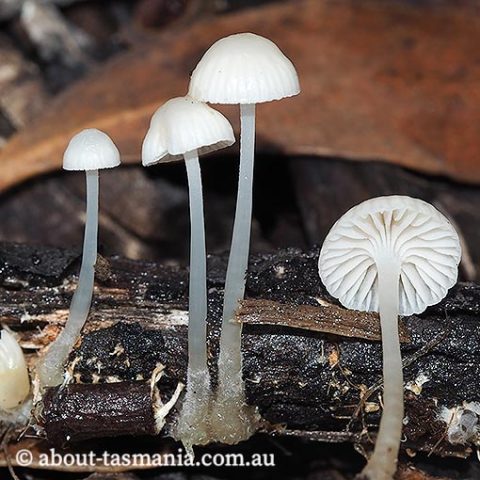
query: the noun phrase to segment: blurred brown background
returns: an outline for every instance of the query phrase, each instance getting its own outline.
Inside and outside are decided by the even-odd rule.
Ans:
[[[101,175],[101,253],[185,263],[188,253],[189,228],[187,179],[182,164],[143,169],[139,164],[140,146],[153,111],[167,99],[187,93],[189,73],[211,42],[232,32],[251,31],[272,38],[297,65],[303,90],[299,97],[259,106],[252,251],[319,244],[334,221],[349,207],[371,196],[399,193],[420,197],[433,203],[456,223],[466,243],[462,278],[477,279],[480,266],[480,190],[476,187],[480,179],[480,7],[477,1],[310,0],[300,1],[192,0],[162,1],[0,0],[0,240],[64,246],[80,246],[83,232],[83,175],[61,172],[62,153],[70,137],[82,128],[96,127],[108,132],[119,146],[126,166]],[[236,188],[238,163],[236,146],[202,161],[205,186],[208,251],[219,252],[229,247]],[[226,114],[238,130],[238,109],[219,107]]]

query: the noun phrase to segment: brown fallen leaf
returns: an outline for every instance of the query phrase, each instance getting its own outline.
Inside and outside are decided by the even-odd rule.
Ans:
[[[277,4],[204,20],[182,30],[171,29],[148,40],[142,37],[131,50],[90,75],[57,99],[37,121],[12,140],[0,154],[0,192],[30,177],[60,168],[63,151],[70,137],[81,128],[95,126],[108,132],[119,145],[125,161],[138,162],[141,144],[149,119],[156,107],[171,97],[186,94],[190,73],[205,50],[218,38],[239,31],[252,31],[273,39],[294,62],[298,69],[303,91],[298,97],[262,105],[258,109],[258,145],[262,149],[298,154],[333,155],[352,158],[386,160],[410,168],[451,177],[468,182],[480,182],[480,110],[478,106],[480,99],[480,19],[468,6],[445,4],[414,5],[397,2],[353,1],[323,2],[304,0]],[[237,108],[221,108],[237,125]]]

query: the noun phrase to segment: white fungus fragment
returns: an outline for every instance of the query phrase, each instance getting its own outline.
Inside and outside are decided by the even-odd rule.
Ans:
[[[409,382],[405,385],[405,389],[406,389],[412,392],[417,396],[421,394],[423,385],[426,383],[430,380],[427,375],[423,374],[425,373],[420,373],[414,380]]]
[[[26,399],[30,391],[30,383],[28,371],[24,356],[21,348],[14,336],[6,330],[2,330],[0,336],[0,412],[11,412],[19,408]]]
[[[479,430],[479,421],[480,405],[476,402],[467,403],[466,401],[462,405],[450,408],[445,407],[441,407],[438,419],[447,424],[447,441],[453,445],[465,445],[469,443],[480,444]]]

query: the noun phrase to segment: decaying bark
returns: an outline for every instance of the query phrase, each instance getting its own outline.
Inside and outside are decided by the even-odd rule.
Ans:
[[[377,316],[341,309],[320,285],[317,270],[318,249],[306,252],[291,249],[254,257],[251,262],[247,282],[247,301],[243,302],[236,318],[245,324],[243,338],[244,376],[246,380],[248,403],[257,405],[264,420],[263,429],[273,434],[290,435],[331,442],[348,441],[368,445],[372,439],[365,432],[375,432],[381,413],[381,349]],[[50,441],[55,442],[121,434],[151,434],[150,410],[141,402],[153,372],[161,363],[166,369],[158,386],[162,400],[170,398],[179,382],[185,382],[187,359],[187,271],[182,268],[114,258],[99,261],[93,308],[82,337],[71,355],[68,370],[74,384],[61,391],[50,391],[45,399],[43,414],[37,418],[43,425]],[[473,284],[460,284],[454,288],[443,302],[419,315],[402,319],[402,351],[405,365],[406,403],[405,447],[414,450],[431,450],[444,455],[466,456],[478,439],[474,433],[465,437],[463,445],[454,445],[446,423],[438,418],[441,407],[455,408],[480,399],[479,371],[480,341],[480,286]],[[29,357],[32,372],[37,355],[57,334],[65,320],[78,266],[78,252],[4,244],[0,248],[0,322],[18,332],[23,347],[31,349]],[[209,294],[208,347],[211,372],[214,378],[221,314],[225,257],[209,257]],[[111,402],[109,407],[121,414],[122,405],[143,404],[135,413],[138,430],[95,419],[95,411],[87,406],[92,394]],[[77,419],[74,427],[68,408],[58,408],[79,401],[78,408],[90,413]],[[167,419],[166,435],[175,417],[174,410]],[[88,423],[95,422],[94,433]]]
[[[150,385],[145,382],[122,382],[109,384],[108,389],[103,388],[103,384],[77,384],[69,385],[62,389],[50,389],[43,400],[48,420],[45,425],[47,437],[56,439],[58,443],[65,443],[100,437],[113,437],[121,435],[156,435],[155,418]]]

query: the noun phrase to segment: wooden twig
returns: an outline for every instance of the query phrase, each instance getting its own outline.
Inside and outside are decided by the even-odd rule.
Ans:
[[[319,306],[305,305],[289,305],[269,300],[255,299],[248,299],[240,302],[240,306],[236,319],[240,323],[255,325],[271,325],[282,326],[337,335],[345,337],[379,341],[381,337],[380,322],[377,314],[350,310],[346,310],[342,308],[321,300]],[[401,342],[410,342],[409,335],[402,323],[400,328]]]

